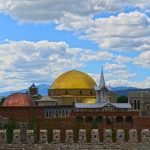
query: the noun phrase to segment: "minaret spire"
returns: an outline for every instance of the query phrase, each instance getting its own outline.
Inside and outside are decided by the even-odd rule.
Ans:
[[[105,81],[103,71],[103,67],[102,65],[101,71],[101,75],[99,85],[100,88],[105,87]]]

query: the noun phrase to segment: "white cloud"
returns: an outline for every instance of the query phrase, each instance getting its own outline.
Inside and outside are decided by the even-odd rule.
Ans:
[[[88,61],[92,60],[97,61],[104,60],[108,60],[112,59],[113,55],[113,54],[106,51],[87,51],[89,50],[85,51],[85,52],[81,54],[81,61]]]
[[[29,86],[32,82],[41,83],[50,83],[50,80],[54,79],[59,74],[65,70],[70,69],[77,68],[83,66],[83,64],[79,59],[77,56],[79,56],[81,50],[77,48],[70,48],[68,44],[64,42],[57,42],[41,41],[37,42],[21,41],[17,42],[13,41],[9,41],[11,42],[5,43],[0,45],[0,69],[1,67],[0,75],[1,77],[0,82],[1,88],[0,90],[3,91],[7,89],[6,86],[10,90],[24,88]]]
[[[33,22],[47,22],[59,20],[61,18],[67,13],[74,14],[80,16],[88,16],[96,13],[96,12],[108,9],[109,10],[113,10],[118,9],[118,7],[112,3],[108,3],[108,1],[100,0],[101,1],[91,0],[81,0],[83,1],[77,0],[41,0],[21,0],[23,1],[17,0],[1,0],[0,9],[2,11],[22,21]]]
[[[121,13],[117,16],[112,16],[108,18],[101,18],[95,19],[94,23],[87,28],[85,32],[85,35],[81,33],[81,37],[84,38],[88,39],[95,42],[96,43],[103,49],[123,50],[129,51],[133,51],[133,50],[137,51],[148,50],[150,49],[150,21],[149,17],[142,13],[138,12],[132,12],[128,14],[122,13]]]
[[[108,71],[111,71],[122,70],[126,69],[126,66],[122,64],[115,64],[111,63],[110,65],[110,63],[106,63],[104,66],[104,69]]]
[[[68,13],[67,13],[60,19],[58,20],[60,21],[56,21],[57,25],[56,29],[59,30],[72,30],[70,31],[74,30],[78,30],[77,31],[82,29],[85,28],[89,27],[91,23],[92,25],[93,21],[93,20],[88,17],[85,16],[85,17],[72,14]]]
[[[133,58],[133,63],[134,63],[143,67],[144,68],[150,68],[150,51],[147,51],[140,53],[139,56],[137,56],[134,60]]]
[[[137,74],[136,73],[130,72],[127,67],[126,65],[122,64],[110,63],[106,63],[104,66],[104,70],[105,70],[107,71],[106,76],[106,78],[110,80],[111,79],[123,79],[123,80],[132,78],[133,77]]]
[[[126,6],[133,7],[138,7],[144,11],[149,11],[150,2],[146,0],[131,1],[129,0],[124,1],[118,0],[81,0],[41,0],[13,0],[1,0],[0,7],[0,11],[6,13],[20,21],[31,22],[39,22],[43,23],[48,22],[53,22],[62,18],[67,14],[72,14],[78,16],[82,16],[86,17],[90,16],[90,17],[95,15],[96,13],[106,11],[117,11],[124,10],[122,9]]]
[[[131,81],[123,79],[122,79],[114,80],[116,79],[112,80],[109,80],[107,83],[113,87],[122,86],[132,87],[143,88],[149,88],[150,86],[150,77],[145,78],[143,81],[138,81],[134,82],[136,81]]]
[[[114,55],[114,57],[113,61],[120,64],[132,62],[133,58],[127,57],[128,56],[118,55]]]
[[[150,86],[150,77],[146,77],[144,80],[140,81],[132,81],[125,78],[117,78],[117,79],[112,77],[110,80],[109,75],[110,74],[105,73],[104,75],[106,84],[106,86],[115,87],[121,86],[130,87],[145,88],[149,88]],[[90,76],[94,78],[97,84],[99,84],[100,76],[100,74],[97,74],[89,73]]]

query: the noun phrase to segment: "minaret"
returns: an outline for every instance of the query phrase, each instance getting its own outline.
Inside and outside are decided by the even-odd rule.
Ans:
[[[96,96],[96,102],[99,103],[105,103],[109,101],[108,90],[105,84],[105,81],[103,72],[103,68],[102,66],[101,72],[100,81],[98,86],[95,86]]]

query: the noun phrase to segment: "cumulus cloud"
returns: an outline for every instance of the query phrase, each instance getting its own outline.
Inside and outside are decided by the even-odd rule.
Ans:
[[[94,23],[88,27],[85,31],[85,35],[81,35],[81,37],[91,40],[98,44],[102,49],[123,50],[129,51],[133,50],[137,51],[148,50],[150,49],[150,42],[149,44],[150,38],[150,21],[149,17],[142,13],[138,12],[130,12],[132,13],[124,14],[126,13],[121,13],[117,16],[112,16],[108,18],[101,18],[95,19]]]
[[[96,61],[105,60],[111,60],[113,56],[113,54],[106,51],[85,51],[85,52],[81,54],[81,56],[80,60],[83,61],[88,61],[92,60]]]
[[[23,1],[17,0],[0,0],[2,1],[0,5],[0,10],[18,19],[18,20],[30,22],[49,22],[58,20],[63,17],[66,13],[69,13],[74,14],[80,16],[88,16],[94,14],[99,11],[106,10],[106,9],[111,10],[119,9],[118,6],[112,4],[114,3],[110,2],[112,3],[108,3],[108,1],[101,0],[97,2],[96,0],[81,0],[83,1],[78,0],[74,1],[75,0],[41,0],[21,0]]]
[[[0,81],[0,85],[2,85],[1,90],[2,91],[6,90],[6,86],[7,88],[8,86],[9,90],[22,88],[27,87],[33,82],[38,83],[47,83],[54,79],[59,74],[65,70],[70,69],[77,68],[83,66],[83,63],[79,60],[77,56],[79,56],[81,49],[77,48],[70,48],[68,44],[64,42],[57,42],[41,41],[37,42],[23,41],[11,41],[7,43],[5,43],[0,45],[0,67],[1,69],[0,73],[1,77]]]
[[[148,11],[149,10],[150,2],[145,0],[132,1],[128,0],[124,1],[116,0],[88,0],[60,0],[32,0],[1,0],[0,9],[0,11],[6,13],[15,18],[21,21],[30,22],[42,22],[42,23],[55,21],[60,19],[64,17],[67,13],[79,16],[94,16],[96,13],[104,11],[117,11],[122,10],[125,6],[132,7],[138,7],[144,11]]]
[[[133,58],[133,63],[134,63],[141,66],[141,67],[146,68],[150,68],[150,51],[146,51],[141,53],[140,52],[139,56],[137,56],[134,60]]]
[[[56,30],[68,30],[77,33],[80,38],[87,39],[96,43],[100,46],[100,51],[85,50],[78,48],[71,48],[66,42],[57,42],[41,41],[37,42],[21,41],[17,42],[13,41],[8,41],[8,43],[0,44],[0,66],[2,71],[0,71],[1,78],[0,85],[3,85],[0,90],[8,90],[4,87],[9,87],[9,89],[27,87],[29,83],[34,82],[44,83],[55,77],[64,70],[83,66],[86,61],[97,60],[95,61],[108,60],[113,60],[112,64],[107,63],[104,67],[106,70],[106,77],[111,85],[137,85],[137,86],[146,84],[148,86],[149,77],[138,84],[128,81],[128,79],[134,77],[136,74],[128,70],[124,63],[131,62],[144,67],[150,67],[150,62],[149,60],[150,56],[149,52],[150,48],[150,18],[144,13],[150,11],[150,1],[144,0],[132,1],[128,0],[124,1],[116,0],[67,0],[7,0],[1,0],[0,7],[0,12],[11,16],[20,22],[41,23],[48,23],[52,22],[56,23]],[[123,12],[124,7],[138,7],[140,11],[139,12],[121,13],[116,16],[112,16],[107,18],[94,18],[95,15],[101,12]],[[135,59],[121,55],[113,54],[105,50],[126,51],[138,51],[139,55]],[[98,80],[99,75],[96,77]]]
[[[121,64],[132,62],[133,62],[133,58],[121,55],[114,55],[113,60],[115,62]]]
[[[133,81],[130,81],[125,79],[111,80],[107,81],[108,84],[114,87],[121,86],[133,87],[142,88],[149,88],[150,86],[150,77],[146,77],[143,81],[135,81],[137,82]]]
[[[150,50],[150,18],[145,14],[140,12],[134,11],[136,12],[125,13],[121,13],[117,16],[112,16],[108,18],[100,18],[94,19],[86,17],[73,15],[74,14],[69,14],[65,16],[58,21],[58,24],[57,29],[62,30],[70,30],[78,32],[79,31],[83,31],[78,33],[78,36],[83,39],[87,39],[94,42],[99,45],[100,48],[108,50],[127,51],[146,51]]]
[[[111,76],[107,73],[104,74],[106,85],[106,86],[111,87],[116,87],[121,86],[130,87],[145,88],[149,88],[150,86],[150,77],[146,77],[144,80],[140,81],[135,81],[129,80],[125,78],[113,78],[115,77],[108,78]],[[100,78],[100,74],[97,74],[89,73],[90,76],[94,78],[97,84],[99,84]]]
[[[129,87],[144,88],[149,88],[150,86],[150,77],[146,77],[144,80],[140,81],[134,81],[122,78],[117,78],[117,79],[112,77],[110,80],[109,75],[109,74],[106,73],[104,74],[105,78],[106,86],[111,87],[115,87],[122,86]],[[89,73],[90,76],[93,77],[97,84],[99,84],[100,78],[100,74],[97,74]]]
[[[133,72],[131,72],[129,71],[126,65],[122,64],[111,63],[107,63],[104,65],[104,69],[107,71],[107,75],[106,78],[109,79],[129,79],[135,76],[137,74]]]

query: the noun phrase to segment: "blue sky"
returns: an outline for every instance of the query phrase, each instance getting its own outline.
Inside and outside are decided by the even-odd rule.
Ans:
[[[108,84],[111,86],[128,86],[146,88],[150,87],[150,1],[142,0],[137,1],[105,0],[81,0],[83,1],[75,0],[37,0],[36,2],[33,0],[26,0],[22,1],[18,0],[1,0],[0,5],[0,76],[0,92],[19,89],[28,87],[34,82],[37,84],[50,84],[59,75],[63,72],[68,70],[75,69],[83,71],[89,74],[98,82],[100,73],[100,69],[103,64],[104,70],[107,85]]]

